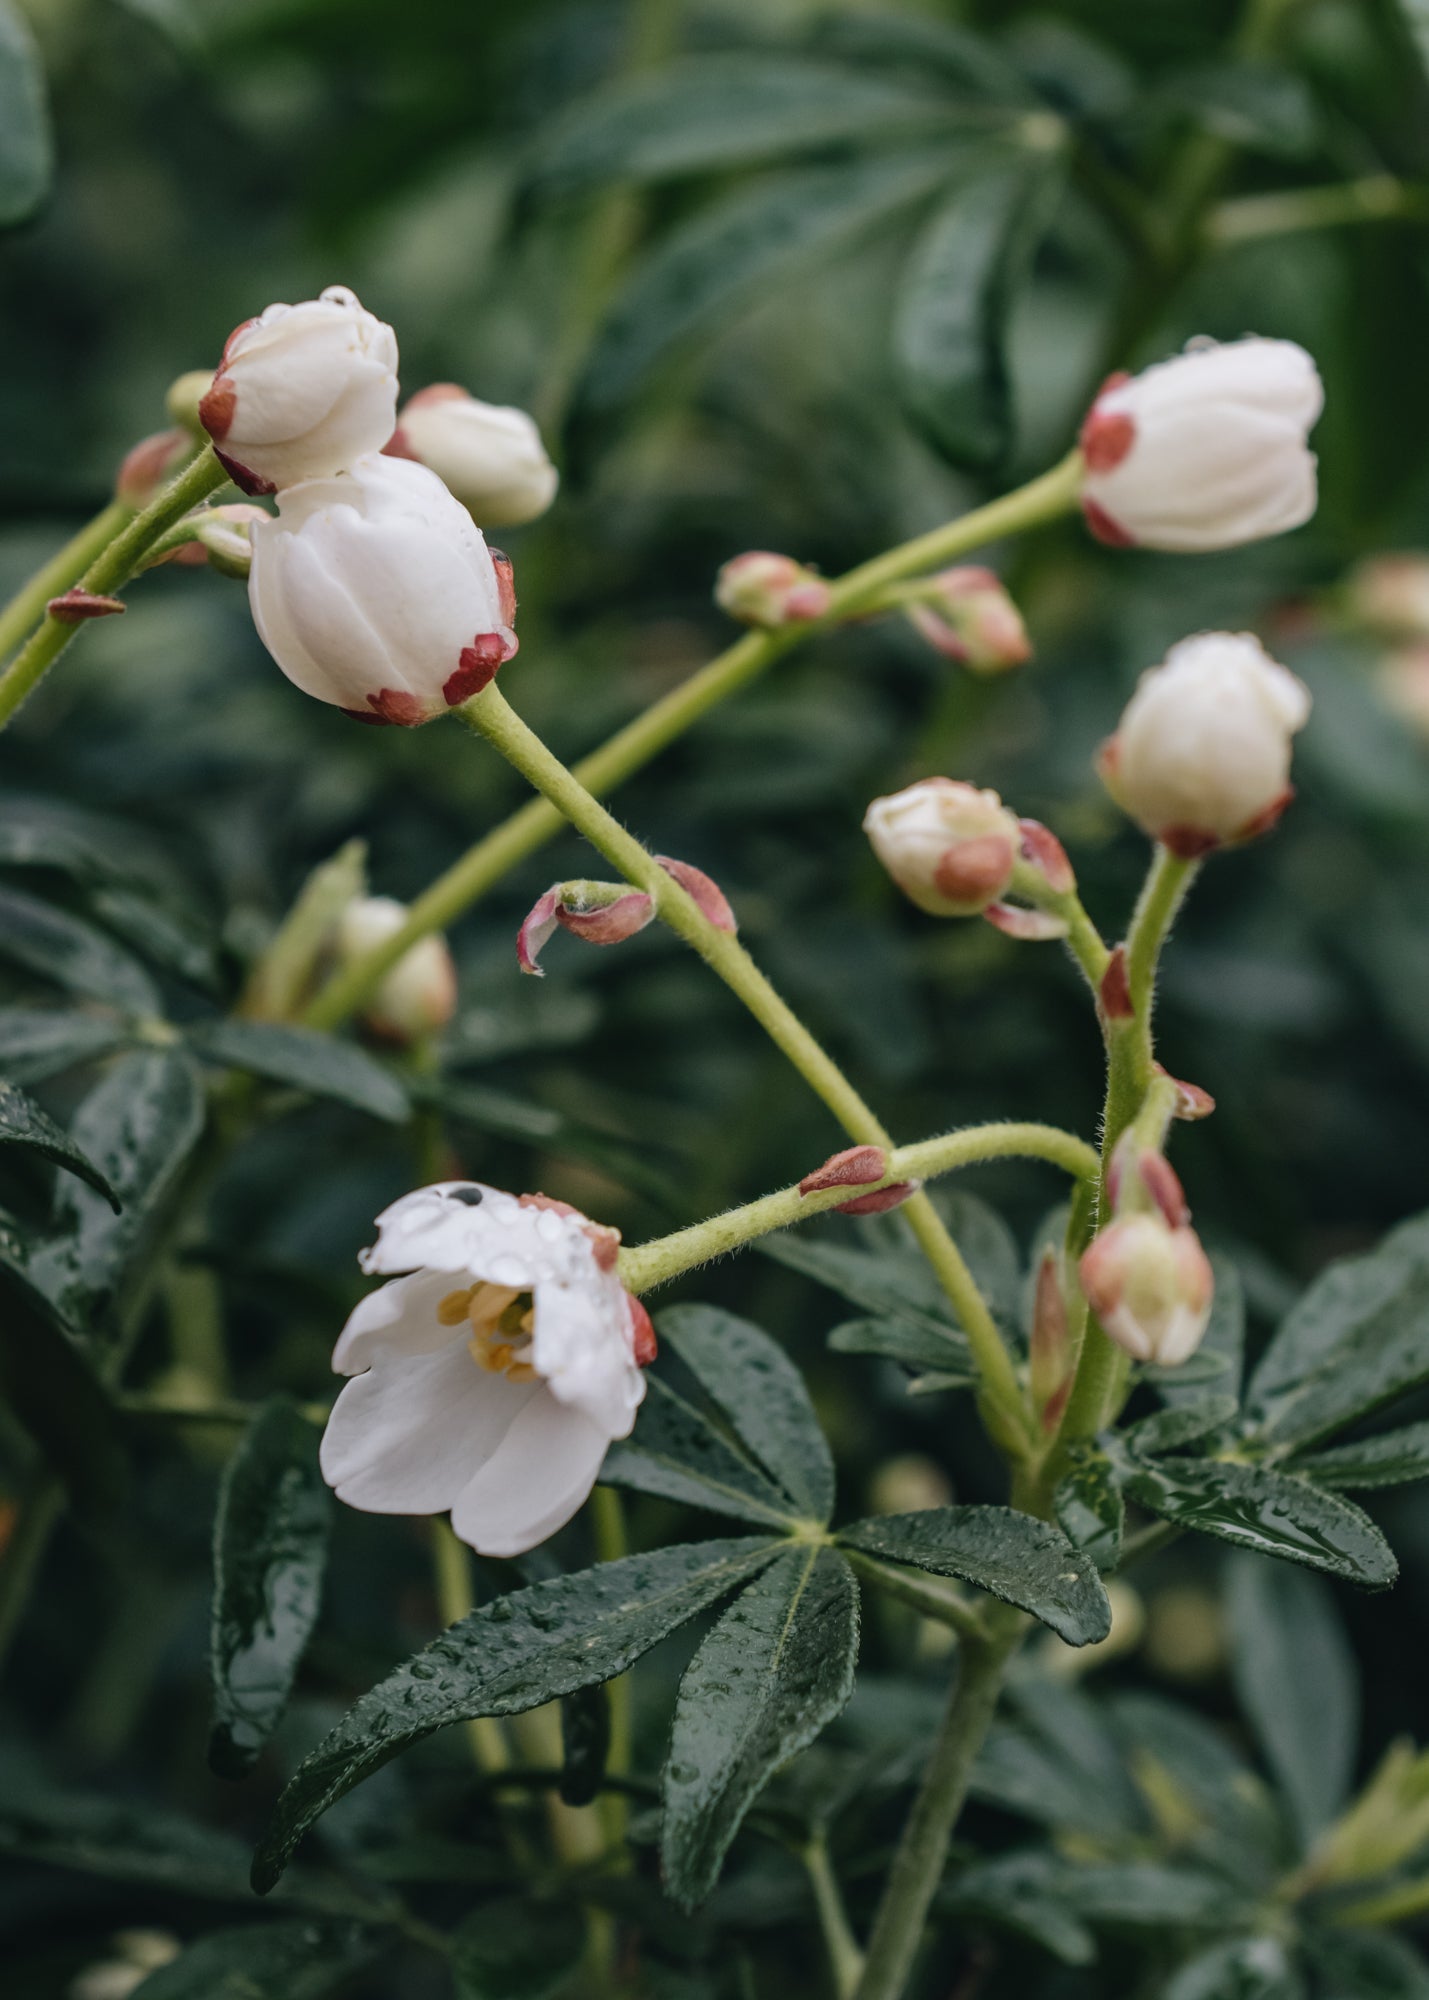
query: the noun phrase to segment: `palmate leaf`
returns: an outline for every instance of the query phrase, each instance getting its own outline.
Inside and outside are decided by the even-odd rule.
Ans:
[[[1321,1490],[1304,1479],[1239,1462],[1167,1458],[1152,1464],[1134,1463],[1122,1479],[1126,1497],[1166,1519],[1258,1553],[1297,1562],[1374,1590],[1393,1583],[1399,1568],[1388,1543],[1368,1515],[1338,1494]]]
[[[790,1232],[762,1240],[756,1247],[767,1256],[814,1279],[864,1311],[904,1322],[938,1342],[948,1342],[950,1352],[962,1356],[971,1374],[971,1360],[964,1336],[940,1305],[936,1285],[926,1267],[917,1261],[881,1251],[874,1252]]]
[[[276,1884],[301,1835],[342,1796],[401,1751],[440,1727],[477,1717],[518,1713],[622,1673],[659,1640],[758,1572],[783,1544],[758,1537],[670,1547],[551,1579],[496,1599],[454,1626],[364,1696],[303,1763],[283,1792],[253,1861],[253,1887],[263,1894]]]
[[[410,1114],[407,1092],[387,1068],[356,1045],[318,1031],[280,1024],[231,1020],[211,1020],[189,1030],[190,1045],[207,1060],[249,1072],[318,1096],[334,1099],[387,1122],[400,1123]]]
[[[1119,1560],[1125,1513],[1124,1500],[1108,1458],[1094,1451],[1085,1451],[1055,1488],[1054,1505],[1057,1521],[1071,1543],[1103,1572],[1115,1569]]]
[[[612,1444],[600,1472],[601,1483],[647,1493],[786,1533],[796,1524],[797,1510],[788,1498],[745,1454],[732,1446],[697,1409],[652,1372],[647,1377],[647,1391],[631,1438]]]
[[[69,990],[137,1016],[156,1016],[160,1009],[158,992],[147,972],[132,955],[98,928],[21,891],[0,887],[0,957]]]
[[[833,1352],[868,1355],[892,1361],[936,1381],[939,1387],[971,1384],[977,1379],[966,1344],[957,1335],[937,1333],[898,1316],[849,1320],[829,1331],[828,1344]]]
[[[972,1788],[975,1794],[1047,1825],[1081,1830],[1118,1843],[1145,1836],[1151,1826],[1146,1805],[1131,1780],[1120,1745],[1101,1706],[1080,1689],[1038,1676],[1010,1682],[1009,1691],[1016,1718],[996,1721],[974,1769]]]
[[[11,1083],[0,1082],[0,1147],[12,1147],[33,1153],[77,1175],[100,1193],[116,1212],[122,1207],[121,1201],[100,1169],[78,1149],[42,1108]]]
[[[44,77],[35,46],[22,14],[11,0],[0,0],[0,228],[25,220],[41,202],[49,186],[53,170],[52,141]]]
[[[832,1549],[800,1546],[779,1554],[727,1609],[701,1644],[681,1682],[665,1773],[661,1859],[666,1891],[687,1909],[701,1902],[713,1886],[725,1854],[754,1798],[775,1770],[806,1745],[841,1711],[852,1692],[859,1638],[859,1593],[847,1563]]]

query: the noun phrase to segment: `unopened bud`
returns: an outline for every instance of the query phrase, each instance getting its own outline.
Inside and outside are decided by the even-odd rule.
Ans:
[[[1174,1367],[1185,1361],[1198,1348],[1208,1325],[1214,1289],[1213,1272],[1196,1232],[1187,1225],[1172,1228],[1159,1212],[1121,1215],[1096,1237],[1080,1259],[1079,1274],[1085,1297],[1108,1336],[1136,1360]]]
[[[908,615],[915,628],[938,652],[980,674],[995,674],[1021,664],[1030,657],[1031,647],[1019,609],[995,573],[981,566],[952,567],[929,580],[927,597],[909,607]]]
[[[889,1170],[889,1157],[884,1147],[870,1144],[852,1147],[830,1156],[820,1167],[804,1177],[798,1184],[798,1192],[803,1196],[840,1187],[866,1186],[885,1180]]]
[[[374,1031],[402,1044],[418,1041],[440,1029],[452,1018],[457,1002],[457,979],[449,947],[441,934],[431,934],[416,941],[384,977],[364,1012],[364,1019]],[[402,927],[409,913],[405,904],[388,897],[360,897],[348,905],[339,922],[336,944],[339,963],[349,963],[376,949]]]
[[[765,551],[749,551],[726,562],[718,573],[714,594],[717,605],[743,624],[772,629],[791,623],[812,621],[825,615],[830,606],[830,586],[812,570],[783,555]]]
[[[120,465],[115,487],[115,498],[136,514],[148,507],[195,451],[193,439],[184,429],[174,429],[151,435],[132,447]]]
[[[860,1216],[884,1213],[900,1206],[919,1190],[922,1184],[917,1178],[892,1183],[835,1205],[836,1212],[847,1215]]]
[[[656,914],[652,897],[625,885],[579,880],[553,884],[531,909],[518,932],[517,953],[520,971],[538,977],[545,976],[538,957],[558,926],[590,944],[607,945],[622,942],[646,927]]]
[[[886,1460],[876,1469],[870,1482],[868,1498],[871,1512],[881,1515],[914,1513],[948,1505],[952,1499],[952,1486],[945,1472],[933,1459],[924,1454],[909,1452],[895,1455]]]
[[[1054,1428],[1061,1412],[1059,1402],[1070,1381],[1069,1325],[1061,1276],[1061,1259],[1049,1248],[1044,1254],[1037,1273],[1029,1354],[1029,1385],[1034,1406],[1044,1418],[1044,1428]],[[1050,1425],[1045,1422],[1048,1409],[1056,1410]]]
[[[166,409],[173,422],[199,441],[205,439],[206,433],[199,414],[199,405],[212,386],[214,377],[212,370],[198,369],[181,374],[171,385],[166,394],[165,403]]]
[[[862,823],[878,858],[898,886],[922,909],[939,916],[977,915],[999,901],[1010,885],[1021,843],[1019,824],[996,793],[943,777],[924,779],[896,794],[873,800]]]
[[[116,597],[89,592],[77,584],[61,595],[49,600],[46,607],[48,616],[62,624],[74,625],[108,616],[122,614],[126,609],[124,602]]]
[[[1076,890],[1076,877],[1064,846],[1054,833],[1040,821],[1022,817],[1018,822],[1021,838],[1021,857],[1040,874],[1057,895],[1068,895]]]
[[[1429,639],[1429,556],[1410,553],[1394,553],[1370,557],[1356,566],[1345,585],[1345,608],[1351,620],[1386,638]]]
[[[416,459],[436,473],[482,529],[525,524],[542,515],[554,501],[560,477],[547,454],[534,420],[522,409],[481,402],[455,384],[435,384],[416,393],[399,412],[396,431],[384,449],[392,455]]]
[[[1407,725],[1421,742],[1429,744],[1429,642],[1397,647],[1378,662],[1374,675],[1375,688],[1386,708],[1398,719]]]
[[[1171,1078],[1176,1094],[1172,1114],[1175,1119],[1186,1122],[1194,1122],[1211,1115],[1216,1107],[1215,1097],[1202,1087],[1186,1080]],[[1152,1065],[1158,1075],[1165,1076],[1169,1074],[1161,1064],[1157,1063]]]

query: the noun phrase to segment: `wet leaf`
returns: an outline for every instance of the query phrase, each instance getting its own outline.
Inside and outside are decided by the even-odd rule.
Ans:
[[[610,1741],[611,1722],[609,1693],[604,1684],[578,1690],[560,1699],[562,1757],[559,1796],[568,1806],[586,1805],[599,1795],[606,1767]]]
[[[205,1060],[254,1074],[321,1097],[331,1098],[390,1123],[402,1123],[410,1113],[407,1093],[390,1070],[355,1044],[309,1029],[278,1024],[214,1019],[189,1030],[189,1043]]]
[[[1155,1412],[1133,1424],[1121,1434],[1121,1442],[1139,1456],[1150,1457],[1182,1449],[1189,1444],[1211,1436],[1236,1416],[1239,1406],[1235,1395],[1210,1394],[1187,1398],[1170,1408]]]
[[[23,1084],[43,1081],[81,1063],[95,1060],[123,1046],[127,1038],[123,1027],[115,1020],[73,1011],[19,1007],[0,1008],[0,1070],[10,1081]]]
[[[0,886],[0,957],[60,986],[134,1015],[149,1017],[160,1013],[159,993],[148,974],[135,958],[98,928],[21,891]]]
[[[1119,1560],[1125,1513],[1124,1502],[1110,1463],[1102,1454],[1088,1450],[1080,1456],[1058,1485],[1053,1499],[1057,1521],[1071,1543],[1103,1572],[1114,1570]]]
[[[1294,1471],[1321,1486],[1351,1490],[1387,1487],[1429,1477],[1429,1421],[1424,1421],[1295,1460]]]
[[[834,1352],[862,1354],[890,1360],[912,1370],[944,1377],[949,1385],[976,1381],[967,1345],[951,1329],[946,1333],[933,1333],[929,1328],[890,1315],[882,1318],[865,1318],[843,1322],[829,1333],[828,1344]]]
[[[1152,1467],[1138,1464],[1123,1481],[1126,1497],[1167,1519],[1259,1553],[1305,1564],[1375,1590],[1393,1583],[1399,1568],[1386,1540],[1368,1516],[1350,1502],[1298,1478],[1251,1465],[1214,1460],[1165,1460]]]
[[[11,1146],[33,1153],[77,1175],[100,1193],[116,1212],[122,1204],[102,1172],[70,1140],[41,1107],[12,1084],[0,1081],[0,1146]]]
[[[632,1437],[611,1445],[599,1476],[603,1483],[651,1494],[784,1531],[795,1524],[789,1500],[742,1451],[735,1449],[699,1411],[666,1384],[659,1374],[651,1371]]]

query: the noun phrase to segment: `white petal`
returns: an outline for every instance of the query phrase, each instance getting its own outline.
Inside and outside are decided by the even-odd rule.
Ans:
[[[579,1410],[609,1438],[628,1436],[645,1391],[645,1377],[633,1359],[633,1335],[624,1291],[612,1274],[599,1273],[593,1266],[581,1284],[542,1283],[535,1288],[532,1360],[558,1400]]]
[[[545,1391],[537,1391],[522,1410],[497,1449],[460,1493],[450,1513],[455,1533],[478,1552],[493,1556],[514,1556],[535,1547],[572,1519],[592,1489],[605,1455],[609,1438],[578,1411],[561,1404]]]
[[[470,1338],[470,1326],[443,1326],[437,1318],[437,1305],[453,1288],[453,1272],[423,1270],[387,1282],[361,1300],[350,1315],[335,1346],[332,1365],[338,1373],[355,1374],[371,1366],[378,1355],[427,1354]]]

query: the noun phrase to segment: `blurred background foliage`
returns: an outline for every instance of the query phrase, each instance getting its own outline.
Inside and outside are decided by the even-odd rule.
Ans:
[[[1348,619],[1345,576],[1367,554],[1429,546],[1429,89],[1409,0],[1322,0],[1254,9],[1267,40],[1231,55],[1244,10],[1223,0],[813,6],[794,0],[524,0],[24,0],[49,84],[57,174],[39,213],[0,244],[0,590],[8,591],[104,500],[123,450],[161,423],[164,388],[259,306],[344,281],[399,331],[405,389],[446,378],[537,411],[565,480],[552,514],[512,536],[523,644],[502,685],[559,750],[577,755],[730,640],[709,593],[717,565],[746,547],[780,548],[835,573],[1038,470],[1066,448],[1103,372],[1162,356],[1194,334],[1286,336],[1312,351],[1326,380],[1319,515],[1292,538],[1208,559],[1103,551],[1072,523],[1006,552],[1037,657],[1016,676],[974,681],[891,620],[819,640],[705,722],[623,791],[619,811],[654,848],[696,861],[731,894],[750,948],[903,1138],[1004,1114],[1095,1129],[1101,1078],[1095,1025],[1057,948],[1016,945],[982,924],[934,924],[895,898],[858,831],[867,799],[934,770],[988,784],[1064,837],[1094,918],[1120,929],[1146,856],[1096,784],[1091,759],[1138,673],[1190,630],[1254,627],[1312,684],[1317,707],[1297,755],[1298,803],[1272,841],[1210,865],[1167,955],[1160,1052],[1219,1101],[1176,1151],[1203,1236],[1238,1260],[1259,1329],[1319,1267],[1429,1203],[1429,746],[1382,692],[1379,641]],[[193,948],[167,985],[176,1020],[224,1000],[314,864],[361,836],[376,891],[409,897],[521,799],[515,780],[457,730],[353,730],[281,679],[254,638],[240,588],[172,571],[140,584],[126,616],[88,634],[0,743],[0,820],[37,798],[119,818],[158,841]],[[699,963],[659,929],[606,954],[557,939],[540,989],[517,979],[515,925],[548,880],[589,867],[573,838],[519,871],[455,931],[463,1007],[447,1039],[448,1138],[465,1172],[573,1199],[636,1240],[796,1177],[838,1143],[826,1115]],[[252,1798],[202,1777],[209,1528],[219,1444],[152,1440],[112,1547],[63,1530],[6,1682],[4,1715],[29,1779],[181,1809],[237,1835],[261,1818]],[[310,1105],[259,1134],[225,1169],[190,1264],[222,1274],[232,1393],[328,1394],[327,1357],[375,1211],[415,1176],[405,1141],[335,1105]],[[896,1369],[823,1352],[839,1304],[792,1270],[751,1255],[684,1284],[770,1327],[810,1371],[853,1509],[896,1453],[928,1453],[962,1499],[1002,1497],[966,1408],[908,1395]],[[432,1632],[436,1613],[408,1525],[340,1520],[323,1623],[281,1751],[291,1761],[347,1696]],[[1216,1554],[1198,1544],[1140,1572],[1148,1623],[1103,1679],[1128,1700],[1177,1694],[1254,1756],[1235,1702]],[[57,1994],[120,1922],[198,1930],[234,1915],[167,1890],[27,1866],[0,1896],[21,1994]],[[1378,1508],[1405,1566],[1389,1597],[1338,1596],[1364,1692],[1360,1769],[1426,1721],[1418,1662],[1429,1634],[1429,1508],[1414,1494]],[[1081,1974],[1012,1959],[1050,1997],[1164,1990],[1142,1940]],[[1027,1241],[1057,1190],[1025,1168],[986,1170],[976,1184]],[[1379,219],[1297,228],[1282,194],[1369,185]],[[124,931],[82,874],[9,862],[6,877]],[[775,1871],[735,1913],[770,1964],[792,1945]],[[399,1807],[392,1771],[332,1817],[338,1846]],[[136,1374],[180,1394],[184,1366],[155,1315]],[[78,1070],[40,1091],[64,1121],[93,1075]],[[652,1669],[648,1729],[664,1729],[670,1665]]]

